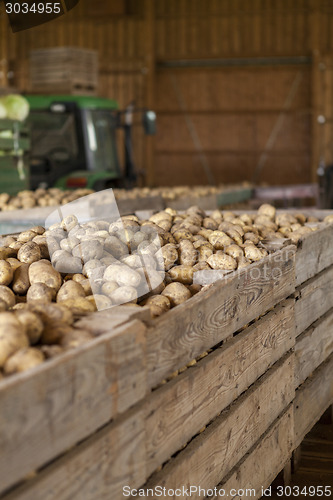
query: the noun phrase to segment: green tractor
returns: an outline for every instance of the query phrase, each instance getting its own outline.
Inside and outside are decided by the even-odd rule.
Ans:
[[[133,160],[131,135],[134,112],[140,112],[146,134],[154,134],[156,117],[153,111],[135,109],[133,103],[123,111],[119,111],[116,101],[103,98],[79,96],[46,96],[26,95],[30,108],[30,113],[27,119],[30,135],[29,182],[31,190],[40,187],[58,187],[64,189],[89,188],[97,191],[112,187],[122,187],[129,188],[135,186],[137,179],[137,175]],[[116,133],[119,128],[124,128],[125,146],[125,165],[122,169],[118,160]]]

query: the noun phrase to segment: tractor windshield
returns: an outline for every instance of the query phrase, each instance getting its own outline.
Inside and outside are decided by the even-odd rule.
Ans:
[[[31,158],[47,158],[53,155],[58,156],[60,160],[63,154],[65,160],[69,158],[73,159],[77,157],[78,153],[78,145],[74,114],[69,112],[59,113],[54,113],[48,111],[32,111],[28,118],[30,127],[31,147]]]
[[[88,165],[90,170],[105,170],[119,173],[119,167],[117,158],[116,141],[116,115],[109,110],[86,110],[85,113],[87,141],[87,153],[89,160]]]

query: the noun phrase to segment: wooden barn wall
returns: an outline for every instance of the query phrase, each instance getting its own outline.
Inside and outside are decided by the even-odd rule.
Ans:
[[[265,160],[260,181],[273,183],[310,182],[314,167],[312,136],[313,73],[309,64],[298,65],[226,67],[216,65],[215,60],[244,58],[311,57],[314,52],[333,53],[333,2],[329,0],[117,0],[110,2],[92,2],[81,0],[79,6],[62,18],[28,31],[12,34],[2,25],[0,56],[14,73],[9,82],[23,90],[27,88],[29,51],[35,48],[71,45],[99,50],[99,95],[116,98],[122,107],[134,99],[138,105],[153,104],[158,113],[158,132],[155,140],[154,171],[149,171],[148,182],[158,184],[206,182],[201,161],[204,156],[218,182],[234,182],[251,178],[261,157],[265,152]],[[146,167],[146,139],[137,125],[134,145],[138,168]],[[203,60],[212,59],[211,67],[165,67],[165,63],[173,64],[180,60]],[[154,36],[152,45],[147,48],[147,8],[152,10],[154,18]],[[284,108],[296,79],[300,80],[290,107]],[[152,87],[150,57],[154,57],[155,77]],[[148,95],[147,89],[154,88],[154,96]],[[276,132],[276,122],[281,125]]]

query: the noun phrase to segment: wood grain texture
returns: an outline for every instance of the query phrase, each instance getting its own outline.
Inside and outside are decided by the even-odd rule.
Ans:
[[[225,410],[206,430],[197,437],[159,472],[153,475],[144,487],[151,488],[157,485],[168,488],[175,488],[182,486],[199,485],[203,488],[214,488],[251,448],[280,414],[287,408],[294,396],[294,391],[292,386],[293,374],[293,354],[289,354],[276,364],[248,391],[235,402],[230,408]],[[203,497],[197,494],[196,498]]]
[[[332,354],[333,350],[333,309],[332,309],[312,325],[302,334],[297,339],[295,350],[295,389],[304,382],[306,378],[310,376],[312,372]]]
[[[301,241],[300,245],[297,250],[295,264],[296,287],[298,286],[319,273],[328,267],[333,264],[333,254],[332,250],[333,236],[333,225],[326,225],[320,229],[307,235]]]
[[[87,440],[39,473],[35,478],[24,483],[3,498],[3,500],[98,500],[123,499],[122,490],[123,486],[129,484],[133,487],[138,487],[145,479],[145,441],[144,418],[143,412],[130,410],[122,419],[107,426],[93,435]]]
[[[297,288],[296,293],[295,313],[296,319],[296,336],[300,335],[307,328],[315,321],[322,316],[333,307],[333,265],[329,268],[324,270]]]
[[[207,356],[194,366],[154,392],[147,402],[147,428],[149,432],[147,436],[147,472],[151,473],[162,463],[168,459],[194,436],[202,427],[206,425],[241,394],[262,375],[294,345],[294,321],[293,308],[294,302],[290,299],[263,317],[220,348]]]
[[[145,341],[145,328],[141,322],[135,321],[117,329],[57,358],[49,361],[30,371],[2,381],[0,391],[0,479],[1,491],[16,483],[30,473],[58,456],[111,420],[115,416],[143,398],[146,392]],[[109,318],[108,327],[112,329],[112,323]]]
[[[256,263],[213,284],[209,289],[194,296],[189,302],[182,304],[154,322],[154,327],[147,330],[147,355],[148,385],[153,388],[167,376],[235,332],[254,319],[268,311],[272,307],[294,292],[294,247],[288,247],[263,259],[260,263]]]
[[[238,495],[231,497],[235,500],[239,500],[249,497],[256,499],[262,498],[262,488],[266,489],[281,470],[291,454],[293,447],[293,409],[291,404],[286,411],[278,418],[242,460],[233,469],[228,475],[226,479],[217,486],[217,490],[221,489],[220,494],[210,497],[214,500],[227,498],[223,493],[223,489],[228,496],[232,490],[255,490],[246,492],[243,496]]]
[[[331,355],[304,383],[297,389],[294,402],[295,428],[295,448],[300,445],[304,437],[310,430],[333,401],[333,380],[332,376],[333,370],[333,355]]]

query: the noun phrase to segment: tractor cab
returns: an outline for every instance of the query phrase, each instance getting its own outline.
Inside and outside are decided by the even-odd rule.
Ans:
[[[30,113],[27,120],[30,131],[31,148],[30,153],[30,185],[31,189],[54,186],[66,189],[83,187],[99,190],[109,187],[126,186],[126,179],[135,182],[135,175],[131,152],[131,134],[127,119],[123,126],[121,116],[127,113],[118,111],[116,101],[102,98],[79,96],[44,96],[26,95],[30,108]],[[125,156],[126,160],[125,173],[120,168],[117,151],[116,131],[121,125],[125,130]],[[143,112],[144,123],[152,118],[151,112]],[[154,133],[153,126],[150,130],[145,126],[147,133]],[[130,116],[133,110],[129,110]]]

